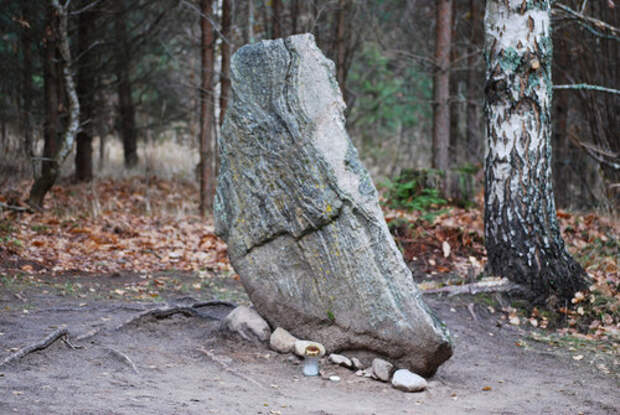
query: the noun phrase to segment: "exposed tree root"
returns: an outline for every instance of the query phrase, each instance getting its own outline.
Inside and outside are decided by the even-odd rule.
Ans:
[[[514,292],[527,293],[527,289],[520,285],[511,282],[506,279],[503,279],[499,281],[485,281],[461,285],[447,286],[435,289],[423,290],[422,294],[448,293],[448,297],[465,294],[474,294],[488,292]]]
[[[167,318],[175,314],[182,314],[188,317],[195,317],[208,318],[214,320],[221,320],[220,317],[212,313],[197,310],[200,308],[210,306],[225,306],[233,308],[235,305],[226,301],[215,300],[211,301],[199,302],[188,305],[178,305],[152,309],[144,311],[140,313],[112,329],[114,331],[122,330],[125,327],[147,318],[162,319]],[[90,331],[76,338],[76,341],[80,341],[85,340],[94,336],[105,328],[98,328]]]
[[[42,350],[48,347],[52,344],[57,340],[68,335],[68,328],[62,328],[58,329],[40,341],[27,346],[23,348],[11,355],[6,358],[0,363],[0,367],[1,367],[13,361],[20,359],[29,354],[36,351]]]
[[[211,352],[202,347],[197,349],[200,352],[216,363],[218,365],[227,372],[233,374],[233,375],[241,378],[246,381],[251,383],[259,388],[264,389],[265,387],[254,379],[237,371],[231,368],[228,364]]]

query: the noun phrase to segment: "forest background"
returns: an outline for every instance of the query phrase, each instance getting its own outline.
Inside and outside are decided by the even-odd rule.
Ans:
[[[323,52],[335,62],[337,78],[347,104],[347,128],[366,166],[385,192],[386,204],[400,211],[385,211],[406,258],[424,272],[476,276],[484,266],[482,219],[482,169],[485,155],[484,114],[483,1],[377,0],[256,1],[244,0],[73,1],[65,8],[69,62],[55,45],[62,43],[58,10],[44,2],[8,0],[1,5],[0,79],[0,202],[4,208],[2,223],[3,261],[25,272],[109,272],[177,267],[197,271],[209,266],[228,270],[224,245],[213,236],[211,227],[194,216],[208,212],[215,168],[215,145],[230,94],[228,75],[231,54],[243,44],[311,31]],[[553,3],[554,82],[553,129],[553,187],[565,238],[608,300],[617,295],[617,211],[620,195],[618,119],[620,112],[618,55],[620,18],[614,1],[572,1]],[[76,147],[63,147],[63,133],[73,113],[63,69],[64,60],[73,76],[81,108]],[[618,320],[616,306],[611,313],[594,310],[580,329],[601,335]],[[47,175],[51,159],[61,162],[48,199],[32,196],[33,183]],[[34,208],[44,211],[22,218],[16,227],[15,212]],[[448,178],[448,185],[437,185],[431,177],[439,170]],[[583,314],[575,308],[570,315],[574,327]],[[188,253],[187,244],[198,247]]]

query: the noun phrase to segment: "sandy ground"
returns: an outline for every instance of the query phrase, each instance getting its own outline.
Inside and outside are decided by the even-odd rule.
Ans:
[[[139,276],[91,276],[65,278],[46,285],[3,280],[0,284],[0,361],[28,344],[39,341],[59,327],[68,327],[71,347],[60,339],[44,350],[33,353],[0,368],[0,414],[296,414],[335,415],[346,414],[620,414],[619,379],[614,355],[603,345],[577,346],[554,346],[532,340],[530,331],[498,322],[498,313],[492,313],[477,298],[425,296],[428,302],[448,325],[455,339],[455,354],[430,380],[428,391],[418,393],[405,393],[394,389],[388,384],[356,376],[352,371],[323,362],[322,369],[326,375],[337,374],[342,380],[334,382],[318,377],[303,377],[298,359],[271,351],[264,345],[254,345],[222,334],[218,329],[218,320],[231,310],[228,306],[201,307],[210,317],[175,315],[163,319],[144,318],[115,330],[120,325],[147,309],[223,296],[238,303],[246,301],[238,282],[223,279],[198,292],[163,292],[160,301],[142,302],[123,297],[104,296],[91,292],[111,292],[116,288],[123,289]],[[76,338],[94,331],[98,332],[83,341]],[[601,365],[610,369],[607,374],[599,369]]]

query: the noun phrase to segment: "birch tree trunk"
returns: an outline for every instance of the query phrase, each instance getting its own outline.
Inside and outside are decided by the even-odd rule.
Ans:
[[[527,286],[538,296],[553,294],[569,299],[576,291],[588,287],[587,275],[581,266],[567,253],[558,226],[551,179],[551,112],[552,82],[551,77],[552,47],[550,27],[550,0],[529,1],[515,0],[488,0],[485,19],[485,53],[487,68],[485,91],[486,101],[485,105],[488,149],[485,170],[485,234],[489,270],[494,274],[500,275]]]

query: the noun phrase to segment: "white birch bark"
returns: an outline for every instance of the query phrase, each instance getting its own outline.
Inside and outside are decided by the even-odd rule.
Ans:
[[[486,87],[487,153],[485,171],[485,232],[490,271],[526,285],[538,296],[553,293],[570,298],[576,290],[586,287],[585,272],[566,252],[558,227],[551,178],[551,109],[552,87],[551,72],[552,50],[549,0],[488,0],[485,19],[485,55],[487,63]]]

